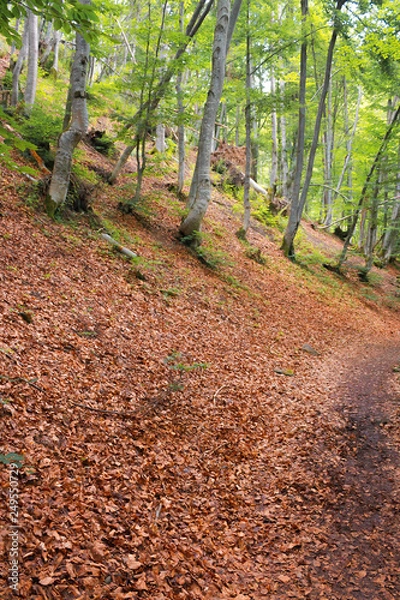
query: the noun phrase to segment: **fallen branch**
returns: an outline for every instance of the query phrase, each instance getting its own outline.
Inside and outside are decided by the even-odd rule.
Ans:
[[[120,245],[118,242],[109,235],[102,232],[101,237],[109,243],[118,251],[129,258],[133,258],[137,257],[137,254],[133,252],[129,249]]]
[[[37,385],[36,385],[35,381],[37,381],[37,378],[30,380],[26,379],[22,377],[14,377],[14,378],[2,375],[0,375],[0,379],[3,379],[12,382],[20,382],[25,383],[43,393],[46,393],[44,389]]]
[[[213,402],[214,406],[216,404],[216,400],[219,393],[226,387],[227,387],[226,384],[225,384],[216,390],[216,391],[213,396]]]

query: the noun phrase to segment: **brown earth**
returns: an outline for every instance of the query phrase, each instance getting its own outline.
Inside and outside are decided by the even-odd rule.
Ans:
[[[216,267],[210,269],[176,240],[181,207],[161,178],[147,179],[144,206],[134,215],[121,215],[117,202],[132,195],[134,176],[127,171],[115,189],[98,183],[94,199],[95,220],[81,215],[56,224],[41,211],[26,205],[34,202],[19,176],[2,170],[0,306],[0,411],[1,454],[16,452],[25,456],[18,478],[20,597],[28,599],[226,599],[245,600],[303,598],[335,600],[400,598],[399,559],[399,380],[392,368],[400,363],[397,270],[375,271],[373,285],[338,277],[312,262],[312,250],[307,246],[300,265],[289,264],[280,254],[276,231],[254,224],[248,239],[265,256],[265,266],[250,259],[249,249],[234,236],[240,224],[228,200],[215,190],[205,229],[204,259]],[[0,464],[1,503],[0,514],[0,598],[14,597],[7,585],[10,563],[10,466]],[[142,257],[134,264],[117,255],[98,235],[105,228]],[[87,164],[108,169],[109,163],[88,149]]]

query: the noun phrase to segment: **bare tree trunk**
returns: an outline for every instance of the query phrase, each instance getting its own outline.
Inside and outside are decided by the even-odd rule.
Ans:
[[[41,48],[40,65],[43,66],[45,65],[49,57],[54,45],[54,35],[53,24],[51,21],[47,26],[47,30],[45,35],[40,44]]]
[[[58,31],[54,31],[54,56],[52,68],[52,71],[56,77],[59,71],[59,51],[61,39],[61,31],[56,30]]]
[[[189,213],[181,224],[179,231],[182,237],[190,237],[190,244],[195,246],[200,243],[198,236],[194,236],[195,232],[200,232],[201,224],[209,204],[211,192],[210,167],[211,149],[216,117],[222,92],[225,75],[226,57],[230,41],[235,23],[231,21],[230,8],[230,0],[219,0],[217,11],[217,21],[215,29],[213,47],[213,60],[210,87],[204,110],[200,134],[197,158],[187,205],[189,209]],[[240,4],[240,0],[234,4]]]
[[[133,120],[135,122],[141,122],[145,113],[149,115],[153,114],[160,102],[171,79],[175,72],[176,61],[184,54],[190,42],[196,34],[201,25],[211,9],[214,0],[199,0],[191,19],[185,30],[186,38],[176,52],[174,57],[169,66],[157,84],[151,97],[136,113]],[[136,142],[128,145],[120,156],[109,178],[109,183],[114,184],[129,157],[136,147]]]
[[[330,227],[333,220],[333,206],[332,183],[332,174],[333,152],[334,139],[332,107],[332,84],[330,81],[328,92],[328,105],[326,113],[326,127],[324,135],[324,181],[325,185],[324,192],[324,210],[325,214],[324,223],[325,227]]]
[[[376,155],[361,192],[358,204],[353,216],[343,248],[342,252],[339,259],[337,267],[340,268],[346,259],[348,248],[355,231],[359,216],[365,200],[367,191],[375,171],[379,164],[388,142],[392,134],[394,128],[400,116],[400,103],[397,109],[394,113],[392,120],[388,127],[377,154]]]
[[[73,151],[88,129],[88,118],[86,98],[86,79],[89,60],[90,48],[88,42],[77,32],[76,37],[76,51],[71,70],[70,83],[71,96],[72,100],[71,107],[71,120],[68,129],[64,131],[60,137],[48,197],[46,202],[48,214],[53,217],[55,212],[65,201],[70,181]],[[79,0],[83,4],[89,4],[91,0]]]
[[[251,48],[250,25],[250,0],[247,0],[247,15],[246,50],[246,97],[245,118],[246,140],[246,154],[243,203],[244,203],[243,232],[245,238],[250,224],[251,207],[250,200],[251,159],[251,143],[252,121],[251,90]]]
[[[399,143],[398,152],[397,179],[396,183],[394,203],[390,220],[387,225],[382,244],[382,253],[385,263],[389,262],[392,257],[392,254],[395,247],[396,241],[400,236],[400,145]]]
[[[182,122],[184,114],[183,94],[182,85],[183,75],[181,69],[177,76],[177,81],[176,88],[177,94],[178,116],[179,121],[178,128],[178,194],[181,194],[183,190],[185,175],[185,128],[183,122]],[[179,16],[180,30],[182,34],[184,31],[184,2],[180,1]]]
[[[306,116],[306,91],[307,69],[307,40],[305,36],[301,45],[300,60],[299,106],[298,124],[298,128],[296,148],[296,159],[294,171],[292,190],[291,205],[288,224],[283,239],[282,246],[285,256],[294,258],[293,240],[297,232],[298,224],[300,222],[301,214],[299,218],[299,201],[302,173],[304,161],[305,128]],[[303,25],[303,35],[308,15],[308,0],[301,0],[301,5]]]
[[[329,87],[333,60],[333,56],[340,25],[337,21],[337,17],[335,17],[335,22],[330,41],[328,51],[325,70],[324,80],[321,92],[310,151],[305,178],[300,198],[296,202],[295,197],[293,197],[288,224],[284,236],[283,248],[287,256],[294,258],[294,250],[293,243],[299,227],[307,196],[312,176],[320,131],[325,102]],[[339,12],[347,0],[337,0],[336,9]]]
[[[165,130],[165,125],[164,125],[160,123],[156,125],[156,139],[155,144],[156,150],[160,153],[164,153],[166,149]]]
[[[19,99],[19,80],[23,65],[28,53],[29,37],[29,21],[27,16],[24,23],[24,27],[22,39],[22,45],[18,55],[18,57],[13,70],[12,81],[12,87],[11,106],[16,107],[18,103]]]
[[[29,42],[27,79],[24,97],[25,106],[24,111],[26,115],[30,115],[35,101],[37,84],[38,70],[39,37],[38,26],[38,16],[31,11],[28,11],[28,26],[29,30],[28,37]]]
[[[353,123],[353,128],[350,136],[347,125],[348,119],[346,117],[346,149],[347,151],[344,163],[334,194],[333,201],[335,200],[339,193],[343,183],[346,171],[350,174],[350,183],[351,181],[351,171],[349,171],[351,163],[352,155],[352,147],[358,123],[359,115],[359,111],[361,103],[362,97],[362,90],[360,85],[358,91],[358,98],[357,102],[356,111]],[[347,114],[347,100],[345,95],[346,116]],[[346,90],[346,83],[345,88]]]
[[[271,201],[273,200],[276,194],[277,187],[278,173],[278,128],[277,115],[275,103],[275,97],[274,99],[274,105],[271,116],[271,135],[272,141],[271,160],[270,183],[269,188],[270,186]],[[274,73],[271,71],[270,88],[271,96],[275,96],[276,89]]]
[[[280,164],[281,172],[282,188],[281,192],[283,198],[288,199],[288,172],[287,141],[286,122],[286,118],[284,114],[282,114],[279,121],[280,128],[281,142],[281,149]],[[280,93],[283,98],[285,87],[285,83],[283,80],[280,84]],[[281,99],[281,110],[283,107],[283,99]]]

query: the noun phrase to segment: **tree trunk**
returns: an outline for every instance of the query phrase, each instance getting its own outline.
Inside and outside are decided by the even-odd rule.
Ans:
[[[342,186],[346,172],[348,173],[348,186],[352,181],[351,167],[352,151],[352,147],[358,123],[359,113],[362,97],[362,90],[360,85],[358,89],[358,97],[355,116],[354,118],[352,131],[350,136],[348,125],[347,103],[346,82],[344,87],[345,93],[345,100],[346,144],[346,155],[344,163],[333,197],[333,202],[337,198]]]
[[[55,211],[65,202],[70,180],[71,173],[73,152],[87,130],[88,126],[88,118],[86,98],[86,79],[89,60],[90,48],[88,42],[77,32],[76,37],[76,51],[71,70],[70,82],[71,98],[71,117],[69,128],[63,132],[60,137],[47,201],[47,210],[50,216],[54,216]],[[83,4],[89,4],[91,0],[79,0]]]
[[[23,66],[25,60],[28,52],[29,36],[29,20],[27,16],[24,23],[24,27],[22,39],[22,45],[19,52],[18,57],[13,70],[12,81],[12,87],[11,106],[16,107],[18,103],[19,99],[19,80],[20,76]]]
[[[375,171],[380,162],[395,125],[400,116],[400,103],[393,116],[392,121],[388,127],[377,154],[376,155],[361,192],[358,204],[349,227],[348,233],[337,265],[339,269],[346,259],[347,251],[355,231],[359,216],[365,200],[367,191]]]
[[[61,39],[61,31],[56,30],[58,31],[54,31],[54,56],[52,68],[52,72],[53,72],[56,77],[59,71],[59,51]]]
[[[328,91],[328,105],[326,113],[326,126],[324,134],[324,181],[325,185],[324,190],[324,211],[325,215],[324,224],[328,229],[330,227],[333,220],[333,206],[332,183],[332,169],[333,157],[334,135],[333,126],[332,103],[332,84],[330,81]]]
[[[211,148],[217,112],[222,92],[225,74],[226,56],[235,23],[231,20],[238,14],[238,10],[230,16],[230,0],[218,0],[217,21],[214,34],[211,81],[207,99],[204,109],[199,141],[197,158],[187,205],[189,209],[189,213],[183,221],[180,227],[180,233],[182,237],[191,237],[191,245],[197,245],[200,241],[198,236],[194,236],[195,232],[200,232],[202,221],[209,204],[211,191],[210,168]],[[240,4],[240,0],[235,5]]]
[[[45,66],[48,59],[53,48],[54,44],[54,34],[53,25],[51,21],[47,26],[47,30],[45,35],[43,39],[41,40],[40,44],[41,48],[40,65]]]
[[[251,143],[252,121],[251,90],[251,48],[250,25],[250,0],[247,0],[247,15],[246,50],[246,96],[245,119],[246,141],[246,156],[245,167],[244,190],[243,202],[244,204],[243,231],[244,237],[246,236],[250,223],[251,208],[250,199],[251,160]]]
[[[177,77],[177,82],[176,86],[177,96],[178,118],[179,122],[178,127],[178,194],[181,194],[183,190],[185,175],[185,128],[183,122],[184,110],[182,85],[183,75],[182,70],[179,70]],[[180,12],[179,16],[180,28],[182,34],[184,31],[184,2],[180,1]]]
[[[191,19],[185,30],[186,38],[176,52],[173,59],[159,81],[151,96],[136,113],[133,119],[134,123],[142,121],[144,112],[149,115],[153,114],[163,97],[169,83],[175,72],[176,63],[185,52],[190,42],[196,34],[210,10],[214,0],[199,0]],[[108,180],[110,184],[114,184],[122,169],[125,165],[131,154],[136,147],[136,142],[127,146],[119,158]]]
[[[26,115],[30,115],[35,101],[37,84],[38,70],[39,39],[38,24],[38,16],[31,11],[28,11],[28,44],[29,48],[28,55],[28,67],[26,85],[24,97],[24,102],[25,104],[24,111]]]
[[[156,150],[160,153],[164,153],[166,150],[165,129],[165,125],[159,123],[159,124],[156,125],[156,137],[155,144]]]
[[[369,223],[365,248],[366,262],[364,273],[365,277],[371,269],[373,264],[374,252],[377,240],[378,220],[378,198],[381,182],[382,184],[382,173],[381,170],[378,174],[370,207]]]
[[[325,102],[329,87],[334,51],[339,30],[339,26],[335,17],[335,22],[330,41],[328,51],[325,70],[324,80],[321,92],[310,151],[305,178],[301,194],[298,200],[294,195],[292,202],[288,225],[285,232],[283,246],[286,255],[294,259],[294,248],[293,243],[299,227],[313,173],[314,164],[318,143]],[[339,12],[347,0],[337,0],[336,9]]]
[[[398,153],[397,180],[395,193],[395,197],[390,220],[387,225],[382,244],[382,253],[385,263],[388,263],[392,257],[393,252],[396,244],[396,240],[399,238],[400,224],[400,146],[399,144]]]
[[[286,122],[286,118],[283,112],[283,99],[285,87],[285,81],[280,82],[281,106],[282,114],[279,121],[280,128],[281,144],[281,153],[280,160],[281,176],[282,186],[281,193],[283,198],[288,199],[288,170],[287,143]]]
[[[307,69],[307,40],[305,36],[305,27],[308,15],[308,0],[301,0],[301,4],[303,27],[303,41],[301,45],[300,60],[299,104],[298,127],[296,150],[296,157],[292,188],[291,204],[288,223],[283,239],[282,246],[285,256],[294,258],[293,241],[297,231],[299,218],[299,201],[301,181],[304,161],[305,128],[306,116],[306,91]]]
[[[270,92],[273,97],[274,107],[272,111],[271,118],[271,136],[272,140],[271,159],[270,181],[270,185],[271,201],[273,200],[276,194],[277,187],[278,173],[278,131],[277,114],[275,104],[275,98],[274,98],[276,90],[275,79],[273,72],[271,73],[270,88]]]

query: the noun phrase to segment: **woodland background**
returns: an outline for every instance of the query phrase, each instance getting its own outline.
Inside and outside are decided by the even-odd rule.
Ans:
[[[399,2],[220,3],[31,1],[0,3],[2,101],[1,124],[0,277],[0,598],[14,598],[9,582],[9,462],[19,463],[19,596],[31,599],[177,600],[396,599],[400,595],[399,320]]]

